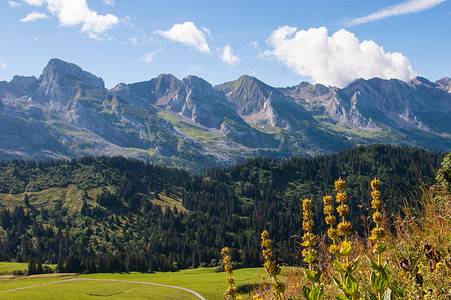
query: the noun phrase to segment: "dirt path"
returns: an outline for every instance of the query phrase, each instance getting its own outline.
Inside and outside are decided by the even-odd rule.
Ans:
[[[138,284],[143,284],[173,288],[183,290],[188,292],[194,295],[200,299],[202,300],[206,300],[205,298],[196,292],[192,290],[185,288],[181,287],[162,284],[148,282],[134,281],[125,280],[105,279],[100,279],[78,278],[71,278],[73,279],[68,279],[56,281],[51,282],[47,283],[24,287],[8,290],[4,291],[0,291],[0,293],[3,293],[15,291],[31,288],[43,286],[51,284],[64,282],[75,281],[97,281],[118,282],[122,282]]]

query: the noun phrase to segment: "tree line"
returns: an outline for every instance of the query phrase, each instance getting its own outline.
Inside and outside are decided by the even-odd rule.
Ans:
[[[220,259],[219,249],[229,246],[235,266],[260,266],[263,262],[260,252],[260,232],[268,229],[274,244],[275,257],[281,262],[291,265],[299,264],[298,244],[302,230],[301,199],[312,198],[316,233],[326,228],[322,215],[322,197],[333,193],[333,183],[340,177],[347,181],[351,221],[359,234],[365,233],[365,218],[370,210],[370,182],[376,176],[382,183],[382,188],[388,216],[402,213],[401,206],[407,203],[417,206],[415,194],[421,192],[421,182],[432,182],[444,155],[416,148],[373,145],[340,152],[336,154],[314,158],[295,158],[276,160],[266,157],[253,158],[228,168],[212,168],[202,174],[190,175],[184,170],[154,165],[140,161],[118,157],[89,157],[64,161],[34,162],[16,161],[0,163],[0,188],[2,194],[23,194],[23,200],[12,207],[0,207],[0,260],[55,264],[60,272],[168,271],[201,266],[219,266]],[[79,210],[67,205],[62,201],[46,205],[37,205],[39,198],[31,201],[28,194],[51,188],[61,188],[75,184],[83,193]],[[170,206],[161,204],[166,197],[180,201],[181,205]]]

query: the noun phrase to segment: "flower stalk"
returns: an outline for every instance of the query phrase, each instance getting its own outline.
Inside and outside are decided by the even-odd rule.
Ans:
[[[375,178],[371,183],[372,193],[371,191],[372,202],[371,202],[374,212],[372,217],[376,225],[371,232],[370,240],[374,240],[373,253],[376,255],[377,261],[370,260],[373,270],[370,276],[371,285],[376,292],[376,296],[378,300],[385,299],[391,295],[391,291],[389,287],[389,276],[387,270],[387,264],[382,262],[382,255],[386,249],[386,245],[384,241],[386,234],[385,229],[381,225],[383,217],[381,211],[384,203],[381,199],[381,192],[379,191],[380,181]]]
[[[228,271],[228,277],[226,278],[226,282],[230,285],[224,295],[225,298],[234,299],[236,299],[237,289],[235,285],[235,281],[233,277],[233,269],[231,265],[231,258],[229,253],[229,249],[228,247],[224,247],[221,251],[221,253],[223,257],[224,268],[227,273]]]
[[[271,241],[269,238],[269,234],[266,230],[261,233],[261,247],[263,248],[262,252],[264,257],[266,260],[264,267],[269,276],[272,280],[272,284],[274,292],[273,292],[277,299],[282,300],[283,298],[283,293],[285,290],[285,284],[279,280],[278,280],[277,276],[280,275],[281,268],[272,258],[273,254],[271,246]]]
[[[304,286],[302,290],[304,297],[309,300],[317,300],[322,299],[323,295],[323,286],[319,285],[321,280],[322,273],[317,266],[314,266],[313,263],[317,258],[317,251],[313,247],[317,242],[316,237],[313,233],[314,224],[312,210],[312,201],[308,199],[304,199],[302,202],[303,210],[303,229],[305,233],[302,238],[304,242],[300,244],[306,248],[301,252],[304,258],[304,262],[308,263],[308,269],[304,270],[306,275],[308,279],[311,283],[311,287]]]

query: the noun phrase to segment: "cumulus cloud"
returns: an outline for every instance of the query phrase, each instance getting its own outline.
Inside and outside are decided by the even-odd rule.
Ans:
[[[88,34],[89,37],[95,39],[101,39],[107,37],[106,31],[110,29],[119,22],[118,18],[112,14],[100,15],[95,11],[90,9],[87,4],[86,0],[26,0],[24,1],[30,5],[37,6],[42,6],[43,4],[47,4],[47,8],[50,13],[58,18],[60,25],[65,26],[74,27],[72,26],[82,25],[81,31]],[[36,17],[37,12],[33,12]],[[28,16],[22,20],[27,19],[30,15]]]
[[[156,54],[156,51],[152,51],[154,52],[146,53],[142,58],[142,60],[147,63],[151,62],[153,61]]]
[[[446,1],[447,0],[411,0],[392,6],[384,8],[376,12],[366,16],[354,19],[347,24],[350,26],[357,25],[393,16],[415,13],[432,8]]]
[[[260,56],[267,59],[274,59],[283,63],[296,73],[303,76],[310,76],[315,82],[339,87],[343,87],[358,78],[368,78],[378,77],[386,79],[395,78],[407,81],[417,76],[407,58],[398,52],[391,53],[387,52],[373,41],[359,41],[354,34],[343,29],[336,32],[329,38],[327,28],[323,27],[297,31],[296,27],[283,26],[279,28],[272,33],[267,42],[272,49],[264,51]]]
[[[238,55],[234,55],[230,46],[228,45],[227,45],[222,49],[220,57],[222,61],[227,63],[232,66],[234,66],[240,63],[241,63],[241,59]]]
[[[206,41],[206,37],[211,33],[206,27],[201,28],[202,30],[198,29],[193,22],[188,21],[182,24],[175,24],[170,30],[166,31],[159,30],[154,32],[154,33],[164,37],[172,41],[179,42],[187,46],[195,49],[200,52],[205,53],[209,53],[210,51],[209,47]]]
[[[33,12],[28,14],[26,17],[21,19],[20,22],[32,22],[40,19],[44,19],[48,18],[46,14],[45,13],[41,13],[34,11]]]

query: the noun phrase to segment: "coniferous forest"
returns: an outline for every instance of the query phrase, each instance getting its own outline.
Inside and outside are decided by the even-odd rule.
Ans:
[[[382,182],[381,191],[385,198],[385,213],[389,219],[403,213],[402,206],[421,206],[416,201],[423,185],[433,181],[445,154],[415,148],[374,145],[340,152],[336,154],[314,158],[292,158],[279,161],[266,157],[253,158],[228,168],[213,168],[202,174],[192,175],[181,169],[165,167],[120,157],[87,157],[65,161],[16,161],[0,163],[0,260],[56,264],[59,272],[166,271],[203,266],[219,266],[221,248],[229,247],[234,267],[247,266],[261,266],[263,259],[261,255],[260,234],[265,229],[271,234],[275,256],[280,263],[296,266],[301,261],[298,246],[302,232],[302,199],[312,199],[315,232],[326,232],[326,225],[323,219],[323,196],[332,194],[334,181],[341,177],[347,182],[351,221],[358,234],[363,235],[366,231],[371,208],[370,182],[375,177]]]

